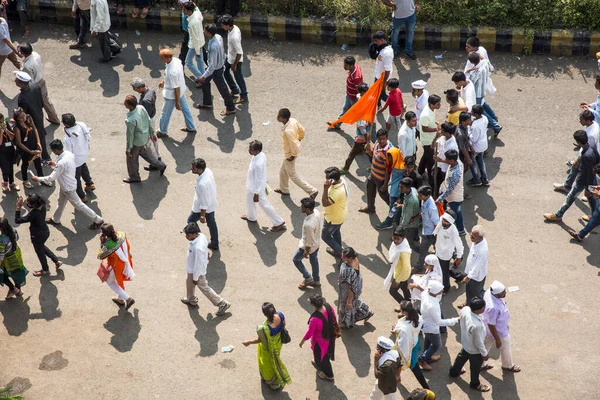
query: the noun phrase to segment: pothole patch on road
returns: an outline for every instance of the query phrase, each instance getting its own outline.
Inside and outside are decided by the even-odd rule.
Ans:
[[[235,362],[231,359],[226,359],[220,362],[219,361],[219,365],[223,368],[228,369],[235,369],[236,367],[236,366]]]
[[[6,386],[6,387],[10,388],[10,394],[13,395],[18,395],[23,393],[32,387],[31,381],[27,378],[18,377],[14,377]]]
[[[44,356],[40,364],[39,368],[40,370],[53,371],[60,370],[64,368],[68,365],[68,360],[63,357],[62,351],[58,351]]]

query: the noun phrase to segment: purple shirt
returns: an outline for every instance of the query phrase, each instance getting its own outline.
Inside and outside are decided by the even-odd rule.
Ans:
[[[489,289],[483,294],[486,305],[486,307],[482,317],[486,327],[486,333],[488,337],[493,338],[488,326],[488,324],[495,325],[498,335],[501,339],[509,336],[509,329],[508,325],[510,317],[510,314],[506,305],[503,299],[500,299],[492,295]]]

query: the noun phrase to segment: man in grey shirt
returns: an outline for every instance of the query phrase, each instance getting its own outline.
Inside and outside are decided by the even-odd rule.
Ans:
[[[226,110],[220,112],[220,116],[224,116],[234,114],[236,110],[234,102],[224,78],[225,51],[223,45],[223,40],[221,36],[217,34],[217,28],[215,24],[209,24],[204,27],[205,36],[209,38],[208,45],[208,61],[209,65],[204,74],[197,81],[202,85],[203,99],[202,104],[195,104],[194,107],[200,109],[209,109],[213,108],[210,81],[213,79],[221,96],[224,100]]]

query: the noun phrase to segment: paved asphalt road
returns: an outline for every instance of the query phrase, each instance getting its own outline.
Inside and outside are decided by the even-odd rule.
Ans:
[[[62,274],[40,280],[30,275],[23,300],[0,301],[3,325],[0,329],[0,386],[13,381],[29,399],[262,399],[367,399],[373,385],[372,358],[377,336],[386,335],[395,320],[394,301],[381,287],[388,268],[386,256],[391,234],[371,227],[386,215],[384,204],[377,199],[378,214],[371,217],[355,212],[364,203],[366,157],[359,158],[348,178],[351,187],[350,212],[342,231],[344,240],[359,252],[365,284],[363,297],[376,313],[369,323],[345,332],[338,344],[334,383],[320,381],[314,374],[309,346],[299,349],[297,345],[307,326],[310,290],[304,293],[295,288],[301,277],[290,261],[300,238],[302,219],[298,206],[303,193],[294,187],[286,200],[272,194],[269,199],[288,224],[286,233],[267,233],[268,219],[259,211],[259,225],[250,226],[238,218],[244,212],[248,141],[259,138],[265,144],[271,185],[276,187],[281,154],[278,109],[287,106],[308,131],[297,168],[311,184],[321,187],[325,167],[343,165],[355,129],[346,125],[341,133],[326,132],[323,123],[339,114],[344,94],[343,55],[355,53],[369,81],[374,67],[364,47],[344,52],[337,46],[245,40],[245,69],[251,101],[233,117],[219,118],[222,102],[216,97],[216,111],[193,111],[200,131],[192,137],[176,130],[184,123],[181,114],[174,114],[169,138],[162,141],[162,155],[168,166],[164,177],[142,171],[143,183],[131,187],[121,182],[125,174],[123,97],[132,93],[129,82],[138,75],[156,89],[163,69],[157,55],[161,46],[178,47],[178,35],[122,32],[125,51],[109,64],[98,64],[98,47],[72,51],[67,46],[72,36],[69,27],[34,25],[32,38],[33,48],[43,56],[50,95],[59,113],[70,112],[93,128],[94,143],[89,164],[97,188],[89,204],[129,236],[137,277],[126,289],[138,301],[129,314],[119,310],[110,300],[114,293],[96,277],[99,236],[86,228],[90,221],[67,206],[62,227],[52,229],[48,244],[66,264]],[[521,290],[508,294],[514,360],[524,369],[520,374],[502,373],[499,364],[482,378],[493,386],[492,392],[481,395],[470,390],[465,379],[449,379],[446,371],[459,350],[457,326],[448,331],[440,361],[426,374],[439,399],[545,399],[594,398],[600,393],[598,345],[598,268],[600,264],[597,230],[582,245],[570,243],[566,228],[582,225],[577,219],[588,206],[578,200],[560,224],[544,224],[541,213],[557,210],[565,196],[552,191],[552,183],[565,178],[565,161],[573,157],[572,132],[578,128],[578,102],[595,100],[593,84],[596,62],[588,59],[492,54],[498,93],[489,99],[505,128],[500,139],[492,142],[486,161],[492,184],[489,188],[467,189],[474,197],[463,204],[467,228],[479,223],[486,228],[490,251],[489,283],[495,279]],[[201,297],[199,310],[189,308],[178,301],[185,293],[185,260],[188,244],[181,232],[191,205],[195,180],[188,168],[195,157],[204,157],[216,176],[220,206],[217,213],[222,249],[210,258],[208,277],[211,285],[234,305],[228,315],[218,318],[209,302]],[[293,342],[281,352],[294,382],[276,395],[260,383],[255,348],[243,348],[241,341],[255,337],[255,325],[264,321],[260,307],[264,301],[272,301],[286,316]],[[451,87],[450,75],[464,66],[465,52],[444,52],[442,60],[433,60],[438,52],[420,51],[418,62],[396,61],[394,69],[406,94],[412,81],[426,78],[431,94]],[[333,258],[321,251],[322,295],[335,302],[337,271]],[[5,113],[16,105],[17,90],[7,61],[0,82],[1,112]],[[442,302],[446,318],[457,315],[453,305],[462,302],[464,289],[454,287]],[[25,260],[30,270],[39,268],[25,227],[19,227]],[[16,194],[8,193],[0,201],[4,213],[12,219]],[[418,385],[411,373],[403,373],[400,393],[404,395]],[[35,188],[36,192],[50,197],[53,209],[57,198],[56,188]],[[62,128],[49,126],[48,136],[62,138]],[[202,96],[198,89],[187,93],[196,103]],[[220,352],[228,344],[236,347],[230,354]]]

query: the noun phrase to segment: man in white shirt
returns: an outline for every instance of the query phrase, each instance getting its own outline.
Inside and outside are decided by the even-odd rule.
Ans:
[[[203,15],[193,2],[189,1],[183,5],[183,13],[187,16],[188,24],[188,31],[189,35],[188,50],[185,60],[185,66],[187,66],[194,77],[195,83],[205,73],[205,67],[202,49],[205,43],[203,28]],[[194,60],[196,61],[196,65],[194,65]]]
[[[384,31],[378,31],[373,35],[373,40],[376,46],[380,49],[375,64],[374,81],[376,82],[380,77],[383,72],[384,74],[384,83],[390,78],[393,70],[393,64],[394,52],[391,45],[386,40]],[[388,95],[386,91],[386,85],[384,84],[382,88],[382,91],[378,103],[378,108],[382,102],[387,101]]]
[[[310,197],[302,198],[300,208],[302,213],[306,215],[303,223],[302,232],[302,236],[299,242],[299,247],[293,258],[293,262],[300,273],[302,273],[304,280],[298,284],[298,289],[305,289],[309,286],[316,287],[321,287],[319,272],[318,252],[320,244],[322,221],[323,219],[321,214],[315,207],[315,201]],[[306,269],[303,262],[303,258],[309,258],[312,269],[312,276]]]
[[[415,111],[417,118],[417,129],[419,129],[420,117],[422,112],[428,105],[429,92],[425,88],[427,83],[422,80],[418,80],[411,83],[412,91],[412,95],[415,99]]]
[[[418,169],[418,173],[422,175],[427,169],[428,179],[430,184],[433,188],[434,168],[435,162],[433,158],[435,153],[434,148],[437,132],[440,128],[439,123],[436,122],[436,112],[441,106],[441,98],[436,94],[428,96],[427,105],[423,110],[420,116],[419,122],[420,140],[423,150],[423,154],[419,162]]]
[[[483,112],[483,107],[477,103],[472,109],[472,113],[473,119],[470,131],[470,140],[474,161],[471,165],[471,170],[473,178],[466,183],[472,186],[489,186],[489,181],[487,175],[486,167],[484,159],[484,154],[488,147],[487,129],[488,121]]]
[[[224,315],[231,306],[231,303],[225,300],[220,296],[209,286],[206,278],[208,262],[208,242],[206,236],[200,233],[200,229],[196,222],[189,222],[183,230],[189,243],[189,249],[186,261],[186,270],[187,274],[186,285],[186,296],[180,300],[185,304],[194,307],[198,306],[198,299],[195,295],[195,291],[196,285],[213,305],[218,307],[216,314],[218,317]]]
[[[33,51],[32,46],[28,43],[23,43],[19,45],[19,52],[25,57],[23,61],[23,71],[29,74],[32,78],[31,83],[37,85],[40,89],[43,101],[43,107],[47,114],[47,121],[53,124],[60,124],[59,120],[53,105],[49,98],[46,83],[43,77],[43,67],[41,58],[38,53]]]
[[[242,70],[243,52],[241,41],[242,39],[241,32],[238,26],[234,25],[233,16],[226,14],[220,19],[221,28],[228,32],[227,37],[228,50],[226,55],[224,77],[232,93],[233,97],[238,97],[234,103],[244,103],[248,101],[248,95],[245,81]],[[233,78],[230,72],[233,71]]]
[[[438,180],[438,186],[444,180],[447,169],[448,171],[449,163],[445,157],[445,153],[450,150],[456,150],[458,153],[458,145],[455,138],[456,126],[450,122],[446,122],[441,125],[442,136],[437,140],[438,154],[433,158],[437,163],[439,175]]]
[[[416,12],[420,7],[419,3],[415,5],[414,0],[381,0],[385,5],[392,8],[393,12],[392,14],[393,26],[391,39],[394,51],[394,55],[396,56],[400,53],[399,40],[399,34],[401,29],[405,26],[405,45],[404,54],[409,58],[413,60],[417,58],[413,51],[414,32],[416,23]]]
[[[91,20],[90,23],[90,29],[92,36],[97,36],[98,41],[102,55],[101,62],[105,62],[110,61],[113,57],[110,47],[110,42],[108,32],[111,25],[110,15],[107,0],[91,0],[90,9]]]
[[[466,275],[462,281],[466,286],[466,302],[462,304],[463,307],[470,303],[473,298],[482,296],[486,277],[488,269],[488,245],[485,236],[485,232],[482,226],[476,225],[471,229],[470,237],[472,242],[469,254],[467,260],[465,270]]]
[[[423,319],[423,325],[422,330],[425,337],[423,351],[418,360],[419,365],[423,370],[428,371],[432,370],[430,363],[439,361],[440,356],[435,354],[442,346],[440,331],[440,327],[454,326],[459,320],[459,318],[442,319],[440,304],[441,297],[444,287],[442,283],[434,280],[429,280],[428,289],[421,294],[421,303],[420,312]]]
[[[263,146],[260,141],[254,140],[249,145],[249,153],[253,156],[249,166],[246,183],[247,192],[246,201],[246,214],[241,216],[242,219],[251,222],[257,222],[257,210],[256,203],[258,203],[265,212],[273,225],[270,230],[274,232],[285,229],[285,221],[281,218],[270,204],[267,198],[267,174],[266,157],[262,150]]]
[[[3,64],[6,59],[8,59],[12,62],[16,69],[21,69],[21,64],[18,59],[18,57],[23,57],[18,50],[14,45],[11,40],[9,27],[7,22],[4,18],[0,18],[0,73]]]
[[[201,158],[197,158],[192,163],[191,169],[192,173],[198,175],[196,185],[192,209],[187,221],[188,223],[200,221],[207,224],[211,236],[208,248],[215,250],[219,250],[218,230],[215,218],[215,212],[218,206],[216,185],[212,171],[206,167],[206,162]]]
[[[187,89],[182,63],[178,58],[174,58],[170,49],[162,49],[159,53],[160,61],[166,64],[164,80],[160,82],[159,88],[163,89],[164,103],[161,112],[159,126],[159,130],[156,137],[162,138],[167,136],[170,119],[174,109],[182,111],[185,121],[185,126],[180,130],[187,133],[196,134],[196,129],[193,117],[185,96]]]
[[[53,216],[45,221],[52,225],[60,225],[60,220],[67,201],[68,201],[78,210],[82,212],[92,219],[93,223],[88,228],[92,230],[99,229],[104,222],[103,219],[81,201],[76,191],[77,188],[75,158],[73,153],[64,150],[63,144],[60,140],[56,139],[50,143],[50,148],[53,154],[58,156],[53,172],[48,176],[42,177],[32,176],[33,182],[50,183],[57,181],[60,188],[59,191],[58,204]]]
[[[62,115],[62,122],[64,126],[65,137],[63,138],[65,150],[73,153],[76,169],[75,177],[77,184],[77,194],[85,204],[88,200],[81,184],[81,178],[85,183],[85,191],[91,191],[95,190],[95,185],[90,174],[89,169],[86,163],[91,145],[91,130],[84,122],[77,122],[73,114],[68,113]]]
[[[467,70],[466,73],[467,78],[473,83],[476,95],[476,103],[482,105],[484,109],[484,114],[488,119],[488,127],[493,129],[495,139],[502,130],[502,126],[498,124],[496,114],[489,104],[485,100],[485,96],[493,87],[490,77],[491,69],[491,65],[487,59],[483,58],[476,52],[470,52],[468,58],[469,62],[474,66]]]
[[[461,264],[464,251],[464,247],[457,228],[454,224],[455,220],[455,215],[453,211],[447,210],[441,217],[439,222],[434,231],[434,235],[436,235],[435,248],[435,255],[438,257],[442,271],[444,290],[447,294],[450,288],[450,276],[456,279],[456,268]],[[451,268],[450,263],[455,253],[456,255]]]
[[[479,53],[480,59],[484,59],[489,61],[488,53],[484,46],[480,45],[480,41],[478,37],[474,36],[468,38],[465,45],[465,49],[468,54],[472,52]],[[474,64],[467,60],[464,70],[465,73],[467,73],[469,69],[473,68]],[[490,61],[489,67],[491,72],[495,71]]]
[[[600,145],[599,141],[600,129],[599,123],[595,122],[595,118],[593,114],[590,110],[584,110],[580,115],[580,123],[583,127],[588,137],[588,145],[593,148],[596,148],[600,153]]]
[[[471,112],[472,107],[476,102],[476,95],[474,86],[471,81],[467,80],[465,73],[461,71],[456,71],[451,78],[454,83],[460,95],[464,102],[464,106],[460,106],[451,107],[449,114],[457,111],[464,111]]]
[[[455,378],[461,375],[462,368],[468,360],[470,364],[470,387],[481,392],[486,392],[490,390],[489,385],[481,383],[479,377],[480,371],[484,361],[488,361],[489,357],[485,344],[486,329],[482,318],[486,305],[485,301],[479,297],[474,297],[468,307],[463,308],[460,313],[461,342],[462,348],[458,354],[449,372],[450,376]]]
[[[405,120],[399,130],[398,137],[398,146],[404,158],[416,155],[416,135],[417,117],[415,113],[410,111],[405,114]]]

